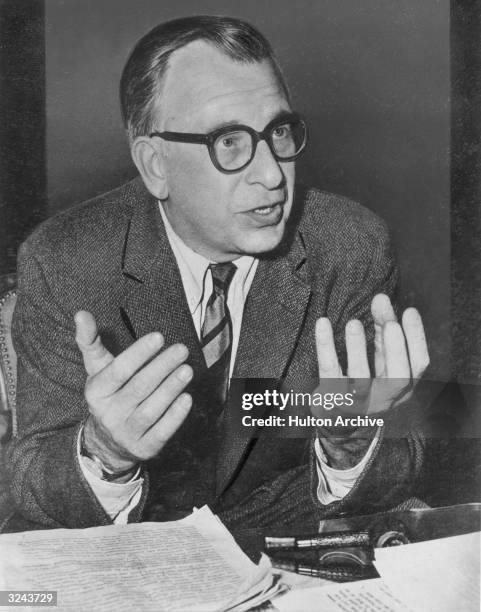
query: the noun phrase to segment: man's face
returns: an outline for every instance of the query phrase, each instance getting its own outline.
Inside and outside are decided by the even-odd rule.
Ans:
[[[255,255],[273,250],[280,243],[292,205],[295,169],[294,162],[276,162],[265,140],[258,143],[254,159],[246,168],[235,174],[224,174],[214,167],[206,145],[164,142],[159,139],[155,146],[161,147],[168,190],[168,198],[164,204],[168,218],[177,234],[195,251],[214,261],[220,262],[234,259],[243,254]],[[204,41],[196,41],[175,52],[171,57],[163,86],[159,110],[159,122],[154,129],[177,132],[206,133],[229,124],[244,124],[260,132],[282,112],[290,111],[290,105],[268,61],[250,64],[237,63]]]

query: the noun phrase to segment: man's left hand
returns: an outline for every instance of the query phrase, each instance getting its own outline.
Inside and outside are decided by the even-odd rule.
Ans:
[[[370,415],[383,413],[409,398],[415,385],[429,364],[429,356],[421,317],[416,309],[409,308],[403,312],[402,325],[398,323],[389,298],[383,294],[379,294],[374,297],[371,307],[375,328],[374,349],[374,361],[375,377],[371,377],[367,354],[366,340],[363,326],[359,320],[350,320],[346,326],[345,333],[347,356],[347,376],[343,375],[336,353],[332,328],[328,318],[320,318],[316,325],[316,344],[320,383],[320,390],[327,390],[327,379],[336,379],[335,391],[356,391],[355,414]],[[332,429],[328,436],[319,431],[324,449],[327,453],[332,466],[341,469],[352,467],[363,457],[371,441],[373,434],[367,436],[364,429],[362,437],[350,435],[347,440],[341,435],[333,435]],[[314,407],[313,412],[319,417],[318,412]],[[322,416],[327,416],[324,409]]]

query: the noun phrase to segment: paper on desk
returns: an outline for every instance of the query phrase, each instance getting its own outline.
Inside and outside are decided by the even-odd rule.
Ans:
[[[378,572],[390,588],[415,612],[480,612],[480,532],[383,549],[376,549],[374,563]]]
[[[191,611],[243,610],[235,606],[249,598],[254,606],[269,598],[277,589],[273,584],[270,562],[265,556],[257,567],[241,550],[229,532],[208,508],[204,507],[183,520],[163,523],[145,523],[71,530],[63,529],[0,535],[0,590],[58,590],[58,610],[107,612],[138,611]]]
[[[319,587],[291,591],[274,599],[273,604],[278,612],[410,612],[408,608],[398,599],[391,592],[381,578]]]

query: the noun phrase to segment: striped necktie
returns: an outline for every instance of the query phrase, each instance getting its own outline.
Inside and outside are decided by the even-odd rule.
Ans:
[[[201,345],[207,366],[213,378],[220,402],[225,402],[228,384],[232,343],[232,323],[227,304],[227,295],[230,284],[237,268],[232,262],[217,264],[211,264],[209,268],[212,275],[213,291],[207,303],[201,331]]]

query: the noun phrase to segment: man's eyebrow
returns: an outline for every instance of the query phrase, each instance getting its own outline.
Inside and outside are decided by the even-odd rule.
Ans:
[[[240,120],[232,119],[231,120],[213,123],[206,128],[205,133],[216,131],[225,127],[229,127],[239,125],[247,125],[244,121]],[[283,110],[277,112],[270,120],[266,122],[265,127],[274,121],[285,118],[286,117],[290,117],[293,113],[293,111],[287,110]]]
[[[233,119],[226,121],[216,122],[210,125],[206,128],[206,132],[210,132],[227,127],[238,125],[246,125],[245,123],[240,120]]]

